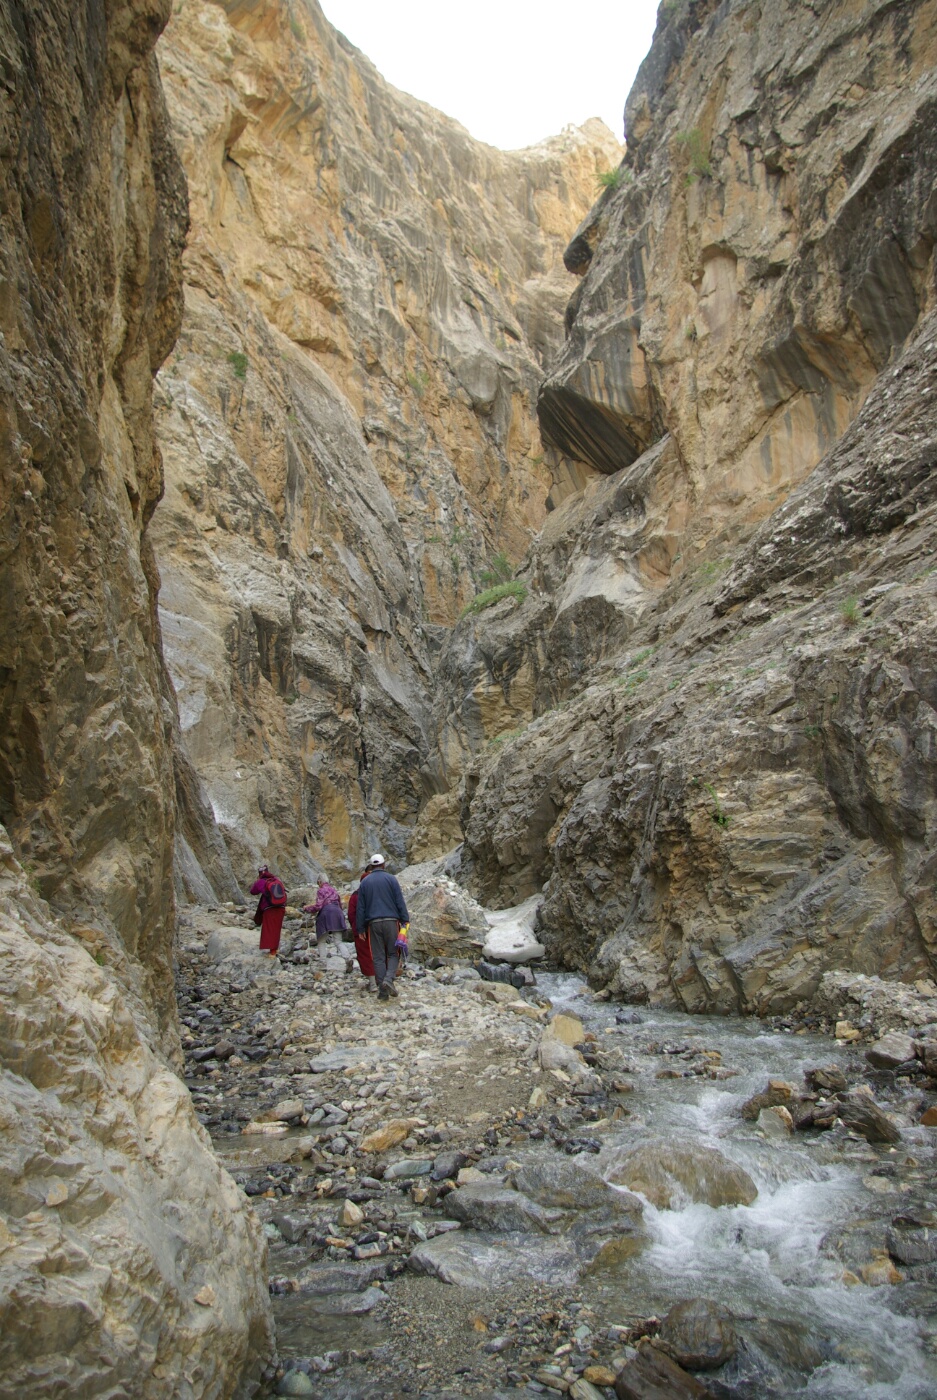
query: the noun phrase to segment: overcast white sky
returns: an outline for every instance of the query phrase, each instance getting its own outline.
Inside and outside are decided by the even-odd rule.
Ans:
[[[658,0],[563,0],[473,0],[468,6],[427,0],[320,0],[330,22],[369,57],[388,82],[456,118],[476,137],[506,150],[526,146],[595,115],[602,118],[620,140],[623,134],[622,116],[625,99],[653,34]]]

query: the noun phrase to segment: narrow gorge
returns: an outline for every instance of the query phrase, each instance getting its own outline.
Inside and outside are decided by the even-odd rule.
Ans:
[[[937,1],[925,0],[662,0],[652,45],[624,102],[624,144],[597,117],[520,151],[499,151],[388,82],[309,0],[0,0],[0,600],[0,1397],[571,1396],[576,1400],[927,1399],[937,1386]],[[348,894],[371,851],[384,851],[409,903],[411,960],[393,1001],[372,997],[347,944],[320,947],[303,907],[324,875]],[[290,891],[279,958],[260,957],[247,890],[267,861]]]

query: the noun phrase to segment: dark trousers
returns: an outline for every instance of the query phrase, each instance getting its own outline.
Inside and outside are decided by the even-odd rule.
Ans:
[[[380,918],[371,921],[368,926],[371,954],[374,967],[374,973],[379,987],[385,982],[392,982],[397,971],[399,956],[395,947],[399,929],[398,920],[390,918]]]

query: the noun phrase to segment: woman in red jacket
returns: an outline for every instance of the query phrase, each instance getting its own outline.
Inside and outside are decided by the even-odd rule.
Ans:
[[[250,888],[250,893],[260,895],[257,908],[253,917],[254,924],[261,926],[260,950],[273,958],[277,955],[287,899],[285,888],[280,880],[265,865],[258,871],[258,878]]]

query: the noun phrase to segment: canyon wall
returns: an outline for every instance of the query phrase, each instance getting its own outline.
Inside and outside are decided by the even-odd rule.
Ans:
[[[562,313],[568,293],[562,250],[594,198],[598,172],[617,166],[622,148],[599,121],[566,132],[526,151],[506,154],[480,144],[454,122],[386,84],[365,57],[332,29],[313,0],[188,0],[175,14],[160,47],[161,72],[191,194],[192,230],[185,261],[185,313],[181,336],[159,378],[157,419],[168,484],[151,529],[163,579],[160,607],[167,662],[178,694],[184,746],[243,882],[261,857],[277,864],[289,880],[309,880],[324,867],[351,874],[368,849],[381,847],[405,861],[413,824],[429,796],[449,785],[433,747],[432,699],[438,650],[496,555],[516,563],[552,507],[596,473],[541,445],[534,411],[539,380],[562,341]],[[177,887],[191,897],[222,893],[196,842],[179,841]]]
[[[546,886],[541,935],[555,954],[627,995],[708,1010],[780,1011],[813,992],[824,969],[838,966],[910,979],[934,968],[932,726],[937,709],[933,683],[932,493],[935,464],[933,248],[937,234],[937,5],[668,4],[625,111],[629,146],[617,187],[604,193],[566,249],[566,265],[581,276],[567,311],[568,340],[539,397],[542,436],[605,474],[553,513],[519,572],[529,592],[457,625],[441,663],[434,723],[453,783],[437,808],[466,835],[465,867],[478,897],[507,906]],[[435,849],[430,823],[416,833],[423,855]]]
[[[173,147],[152,47],[168,16],[168,1],[57,3],[0,5],[3,82],[0,92],[0,443],[0,861],[2,1132],[0,1159],[0,1394],[112,1394],[114,1383],[137,1395],[235,1394],[271,1345],[257,1224],[217,1165],[169,1059],[180,1051],[172,982],[174,789],[192,776],[173,760],[174,700],[162,664],[156,606],[158,576],[146,530],[162,489],[161,460],[153,435],[152,377],[173,343],[182,310],[181,253],[187,222],[184,176]],[[204,812],[194,805],[189,824],[217,854]]]

